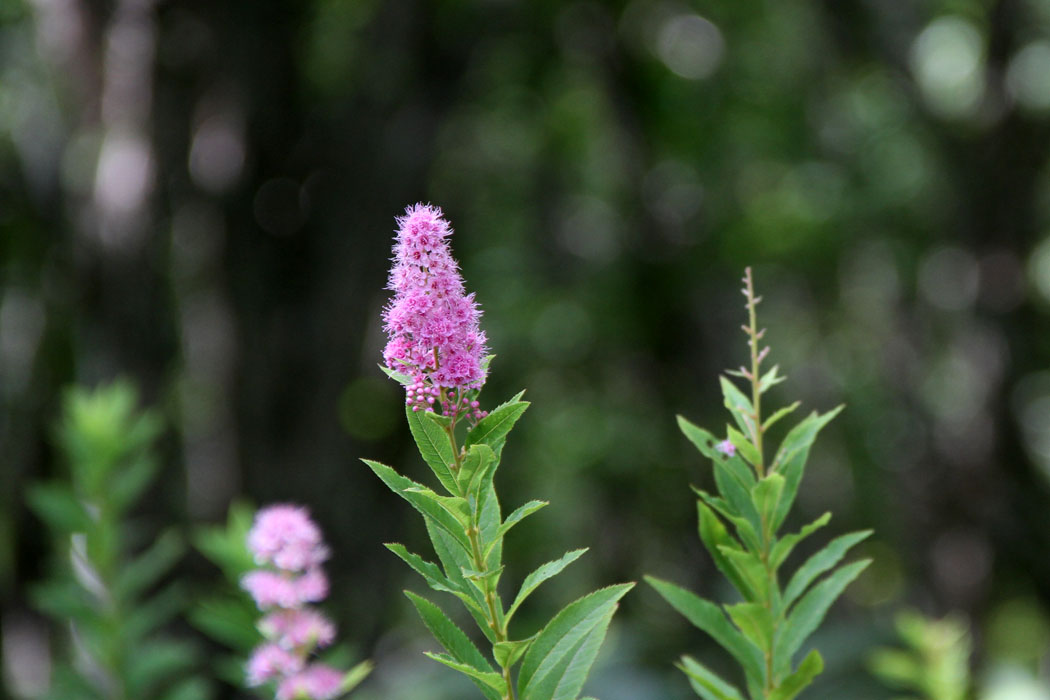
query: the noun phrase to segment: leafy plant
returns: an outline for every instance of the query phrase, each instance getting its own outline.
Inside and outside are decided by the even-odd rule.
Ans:
[[[906,611],[897,615],[895,622],[896,631],[906,648],[881,648],[871,654],[867,662],[871,671],[888,686],[916,693],[899,700],[964,700],[970,696],[971,683],[969,665],[972,643],[967,623],[961,616],[952,615],[939,619],[929,619],[916,612]]]
[[[790,700],[802,692],[823,669],[823,659],[815,648],[796,666],[792,661],[843,590],[866,568],[869,559],[838,566],[849,549],[872,533],[868,530],[840,536],[809,558],[782,587],[779,574],[797,544],[830,521],[830,512],[792,534],[778,535],[798,492],[808,454],[817,434],[841,409],[807,416],[789,431],[768,463],[765,442],[769,428],[798,408],[797,402],[765,417],[762,412],[762,395],[784,379],[775,366],[762,374],[760,367],[770,348],[758,349],[765,330],[757,329],[756,308],[761,299],[755,296],[750,267],[743,278],[749,321],[744,327],[750,349],[750,365],[728,373],[750,383],[750,397],[726,377],[720,378],[725,404],[736,424],[727,426],[728,437],[721,441],[679,415],[678,426],[699,451],[713,462],[716,495],[696,488],[700,538],[720,571],[742,597],[742,602],[719,606],[669,582],[649,576],[645,578],[665,600],[725,649],[742,668],[748,696],[753,700]],[[688,655],[678,663],[696,693],[706,700],[744,700],[743,692]]]
[[[531,593],[582,555],[586,549],[573,550],[533,571],[525,578],[508,607],[499,593],[504,537],[516,525],[548,503],[531,500],[503,518],[494,480],[508,434],[528,407],[520,393],[487,414],[480,410],[477,398],[491,358],[482,358],[484,335],[477,327],[477,309],[471,296],[464,296],[457,268],[444,240],[451,232],[439,209],[417,204],[402,219],[390,285],[397,293],[385,315],[390,336],[384,371],[406,388],[406,418],[421,455],[440,485],[441,493],[399,474],[393,468],[370,460],[363,460],[387,486],[422,514],[440,566],[393,542],[385,546],[422,576],[431,589],[457,597],[474,619],[491,648],[490,661],[437,604],[410,591],[405,593],[446,653],[427,653],[431,658],[468,676],[488,700],[575,700],[596,657],[620,598],[634,585],[630,583],[602,588],[568,605],[537,632],[524,637],[512,635],[510,626],[515,615]]]
[[[72,658],[56,667],[49,697],[67,700],[74,698],[103,698],[109,700],[195,700],[208,696],[208,684],[190,672],[199,659],[193,644],[162,635],[158,630],[184,609],[184,598],[177,583],[164,585],[164,578],[184,553],[184,542],[174,530],[167,530],[141,551],[129,519],[129,510],[155,477],[159,464],[152,447],[161,430],[161,420],[151,411],[136,411],[137,395],[130,383],[117,382],[90,392],[76,387],[65,395],[63,416],[57,430],[57,442],[69,466],[68,478],[34,486],[28,493],[28,504],[54,534],[58,556],[51,578],[33,591],[36,606],[68,629]]]

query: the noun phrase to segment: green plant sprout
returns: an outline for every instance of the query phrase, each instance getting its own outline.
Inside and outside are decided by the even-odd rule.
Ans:
[[[69,478],[37,485],[28,491],[28,504],[53,533],[60,556],[51,578],[33,591],[34,602],[40,609],[70,630],[71,661],[56,666],[48,697],[64,700],[83,698],[114,700],[196,700],[210,696],[208,683],[191,673],[200,656],[192,643],[163,636],[157,630],[183,611],[185,601],[178,584],[163,585],[163,579],[184,553],[184,543],[175,531],[171,529],[133,556],[143,543],[133,539],[127,511],[151,482],[160,466],[152,447],[161,430],[161,420],[151,411],[136,411],[137,395],[130,383],[117,382],[90,392],[76,387],[65,395],[63,416],[57,430],[57,442],[69,466]]]
[[[748,322],[743,328],[750,348],[750,367],[728,372],[750,384],[750,397],[725,376],[720,379],[725,403],[736,425],[727,425],[728,438],[721,441],[679,415],[679,428],[704,456],[712,460],[717,495],[696,488],[700,538],[718,569],[742,597],[742,602],[719,606],[669,582],[649,576],[645,578],[666,601],[726,650],[743,669],[747,695],[690,656],[683,656],[679,664],[697,695],[707,700],[790,700],[800,694],[823,669],[823,658],[815,648],[795,667],[792,660],[822,621],[828,609],[850,583],[866,568],[870,559],[837,566],[849,549],[871,534],[870,530],[847,534],[833,540],[798,568],[783,588],[779,574],[797,544],[830,521],[830,512],[792,534],[778,535],[796,497],[809,451],[819,431],[840,411],[841,407],[823,414],[813,413],[791,428],[770,460],[766,460],[768,429],[798,408],[798,402],[763,416],[761,398],[773,386],[784,380],[775,366],[762,374],[761,365],[770,350],[759,346],[765,330],[757,327],[756,309],[762,298],[756,297],[750,267],[743,278]]]
[[[895,628],[906,649],[882,648],[876,650],[868,657],[868,665],[873,674],[889,687],[912,692],[913,696],[902,697],[897,700],[965,700],[972,695],[969,665],[972,643],[967,623],[960,615],[950,615],[940,619],[930,619],[916,612],[906,611],[896,615]]]

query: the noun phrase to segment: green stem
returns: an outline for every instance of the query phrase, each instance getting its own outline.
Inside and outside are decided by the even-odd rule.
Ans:
[[[759,478],[763,478],[765,474],[763,446],[763,434],[761,416],[761,398],[759,369],[761,361],[759,346],[760,335],[757,326],[757,318],[756,307],[759,301],[754,295],[753,279],[750,266],[745,271],[745,277],[747,305],[749,316],[749,325],[747,331],[749,339],[751,362],[750,378],[752,386],[752,401],[754,413],[752,417],[754,422],[752,438],[758,454],[758,462],[757,467]]]
[[[483,576],[482,581],[483,592],[488,609],[488,616],[487,621],[498,642],[507,641],[507,632],[499,622],[499,616],[496,606],[495,593],[492,589],[490,580],[484,576],[489,570],[481,551],[480,536],[479,512],[475,510],[471,527],[467,529],[466,533],[471,546],[475,569]],[[454,434],[455,423],[453,418],[446,431],[453,452],[455,472],[459,475],[462,465],[462,456]],[[511,667],[501,665],[502,673],[506,686],[502,700],[515,700],[515,694],[511,677]]]

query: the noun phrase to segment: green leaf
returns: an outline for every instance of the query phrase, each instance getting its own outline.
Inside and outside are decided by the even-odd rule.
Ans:
[[[737,386],[725,377],[719,377],[725,401],[726,408],[730,411],[743,433],[749,437],[754,437],[755,427],[753,418],[754,410],[752,403],[740,390]]]
[[[433,415],[426,412],[413,411],[407,406],[406,415],[411,433],[422,457],[445,489],[452,495],[462,495],[454,472],[455,458],[451,442],[447,433],[437,422],[423,417],[427,415]]]
[[[709,506],[697,501],[700,538],[711,555],[717,567],[722,573],[747,600],[754,600],[758,598],[757,592],[738,571],[723,552],[727,548],[738,547],[737,543],[729,534],[725,527]]]
[[[404,386],[408,386],[415,383],[414,379],[407,374],[389,368],[382,364],[377,364],[381,371],[389,377]]]
[[[720,546],[719,548],[725,558],[747,584],[748,589],[753,592],[754,597],[748,598],[749,602],[764,602],[770,600],[770,589],[764,565],[757,554],[744,551],[732,546]]]
[[[788,664],[792,656],[819,625],[830,607],[846,588],[870,563],[871,559],[865,559],[840,568],[804,595],[793,608],[785,624],[781,626],[779,636],[775,648],[775,656],[781,664]]]
[[[635,584],[631,583],[612,586],[598,590],[571,603],[556,615],[541,631],[526,653],[519,673],[518,684],[520,700],[575,700],[595,659],[609,623],[619,601]]]
[[[537,635],[533,635],[525,640],[499,642],[493,645],[493,655],[496,660],[498,665],[502,668],[512,667],[524,654],[535,639]]]
[[[437,605],[409,591],[404,592],[416,608],[424,622],[435,638],[449,653],[453,660],[468,667],[481,674],[495,672],[491,665],[461,630],[447,616]],[[500,700],[500,694],[476,676],[471,677],[489,700]]]
[[[389,488],[407,501],[429,521],[446,532],[466,551],[470,552],[471,546],[463,525],[456,516],[449,512],[441,503],[431,496],[436,494],[420,484],[400,475],[393,469],[380,463],[365,459],[364,461]]]
[[[738,536],[745,545],[753,551],[758,552],[763,550],[761,539],[749,520],[740,516],[722,499],[714,497],[700,489],[692,487],[693,491],[710,507],[732,523],[736,528]]]
[[[123,511],[131,504],[136,501],[158,472],[161,463],[151,455],[145,454],[128,461],[114,473],[107,487],[107,497],[111,505],[118,511]]]
[[[776,514],[783,491],[785,482],[784,477],[777,473],[770,473],[752,488],[751,495],[756,508],[759,512],[762,522],[766,523],[766,538],[770,540],[775,533],[778,523],[775,523]]]
[[[456,594],[464,603],[479,627],[490,641],[496,641],[494,631],[488,626],[486,604],[483,597],[472,584],[465,579],[462,572],[473,567],[472,555],[465,550],[444,530],[433,525],[431,521],[426,520],[426,529],[447,577],[462,593]]]
[[[735,456],[727,460],[714,462],[714,469],[715,482],[721,495],[728,502],[735,512],[747,519],[756,531],[761,530],[760,517],[751,498],[750,490],[754,483],[753,479],[749,482],[742,480],[731,470],[730,465],[735,464],[742,466],[743,462],[739,456]]]
[[[718,644],[729,652],[743,668],[747,677],[760,685],[764,678],[763,657],[761,650],[751,642],[733,626],[719,607],[689,591],[671,583],[646,575],[645,580],[673,607],[693,624],[713,638]]]
[[[146,636],[181,613],[185,607],[186,599],[179,581],[163,589],[151,598],[144,602],[140,602],[128,612],[120,633],[126,644],[132,647]]]
[[[815,531],[826,525],[831,520],[831,512],[826,512],[819,518],[804,527],[796,533],[789,534],[779,539],[773,547],[770,557],[770,565],[775,570],[781,566],[793,550],[796,545]]]
[[[493,483],[489,483],[481,492],[481,498],[478,506],[480,510],[478,521],[481,542],[495,543],[488,548],[488,552],[485,556],[487,568],[496,568],[500,565],[502,554],[502,539],[495,535],[502,524],[501,509]]]
[[[676,416],[678,425],[683,434],[691,441],[701,454],[713,460],[720,460],[725,458],[716,450],[714,446],[718,441],[712,434],[696,425],[680,415]]]
[[[202,700],[202,698],[209,698],[213,696],[211,686],[205,679],[198,677],[190,677],[179,681],[160,696],[161,700]],[[241,674],[243,678],[243,670]]]
[[[683,656],[680,664],[675,665],[684,672],[689,679],[691,685],[697,694],[705,700],[745,700],[739,690],[719,677],[694,659],[688,656]]]
[[[126,656],[125,676],[128,696],[135,698],[148,697],[157,685],[177,675],[181,676],[197,662],[197,655],[194,645],[186,641],[158,640],[148,640],[135,645],[133,653]]]
[[[550,504],[546,501],[532,500],[514,510],[498,528],[495,533],[491,542],[486,542],[486,548],[483,556],[487,559],[493,548],[506,534],[515,525],[529,515]]]
[[[27,505],[49,527],[58,534],[84,531],[91,527],[91,520],[83,506],[68,485],[62,482],[52,482],[32,485],[26,491]]]
[[[759,603],[741,603],[733,605],[726,606],[726,610],[735,624],[752,643],[764,652],[771,649],[774,629],[774,620],[770,609]]]
[[[840,406],[822,415],[814,412],[790,430],[778,449],[770,470],[779,472],[785,477],[785,488],[773,523],[775,528],[779,528],[794,502],[811,446],[819,431],[841,411],[844,406]]]
[[[498,693],[505,688],[506,684],[501,674],[494,671],[483,672],[465,663],[458,662],[448,655],[429,652],[423,652],[425,656],[439,662],[464,674],[473,679],[479,687]]]
[[[797,401],[790,405],[779,409],[772,414],[769,418],[767,418],[762,427],[764,432],[768,430],[777,422],[784,417],[795,411],[801,404],[801,402]]]
[[[587,547],[567,552],[559,559],[547,562],[529,574],[524,580],[516,597],[507,612],[505,617],[508,621],[524,601],[540,584],[558,574],[588,550]]]
[[[131,562],[125,565],[117,575],[113,589],[113,594],[116,599],[129,601],[153,585],[174,566],[185,550],[185,546],[180,535],[175,530],[168,530],[159,537],[149,549]]]
[[[762,457],[753,443],[743,434],[731,426],[727,426],[727,433],[730,441],[736,448],[738,453],[750,464],[756,467],[763,463]]]
[[[482,487],[491,483],[496,463],[496,455],[488,445],[479,444],[470,446],[462,463],[462,467],[458,477],[461,490],[464,495],[472,495],[475,500],[479,500]]]
[[[785,381],[786,377],[777,375],[778,370],[778,366],[774,365],[770,370],[760,377],[759,384],[759,390],[760,394],[764,394],[770,388],[775,385]]]
[[[816,676],[823,671],[824,666],[822,657],[815,648],[805,658],[796,670],[782,682],[778,686],[769,697],[769,700],[792,700],[811,683]]]
[[[385,543],[384,546],[400,558],[425,579],[428,585],[435,590],[454,594],[461,592],[457,585],[447,578],[438,566],[409,551],[402,545],[398,543]]]
[[[259,643],[261,635],[256,626],[260,614],[255,605],[243,595],[235,597],[229,596],[206,598],[198,602],[189,612],[189,620],[193,626],[219,642],[241,653],[246,653]]]
[[[500,454],[507,435],[530,404],[519,400],[525,394],[523,390],[509,401],[497,407],[468,432],[465,442],[467,447],[476,444],[486,444],[498,455]]]
[[[785,591],[784,600],[784,605],[788,606],[801,595],[813,580],[836,565],[854,545],[865,539],[872,534],[873,530],[864,530],[840,536],[810,557],[796,572],[792,577]]]
[[[359,663],[353,667],[344,675],[343,680],[340,686],[340,693],[344,694],[349,692],[359,685],[373,670],[373,663],[368,660]]]

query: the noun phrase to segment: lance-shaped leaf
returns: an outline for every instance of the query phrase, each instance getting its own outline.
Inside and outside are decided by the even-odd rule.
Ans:
[[[145,552],[123,567],[117,575],[112,592],[113,596],[119,600],[131,600],[145,591],[154,584],[175,565],[186,549],[180,534],[173,530],[168,530],[159,537]]]
[[[765,602],[771,600],[770,582],[767,577],[765,569],[758,555],[730,546],[720,546],[719,550],[732,567],[747,584],[747,589],[754,593],[754,597],[749,599],[750,602]]]
[[[865,539],[872,534],[873,530],[865,530],[840,536],[813,555],[800,567],[792,577],[784,594],[784,605],[788,606],[801,595],[813,580],[836,565],[854,545]]]
[[[676,416],[678,425],[683,434],[691,441],[701,454],[713,460],[716,460],[721,458],[714,445],[718,442],[711,433],[696,425],[681,415]]]
[[[373,668],[372,662],[367,660],[357,664],[345,674],[341,683],[339,691],[342,694],[348,693],[361,683],[371,672]]]
[[[429,417],[436,415],[425,411],[413,411],[406,406],[406,415],[410,431],[421,455],[445,489],[452,495],[462,495],[454,472],[455,458],[451,442],[444,426],[439,422]]]
[[[479,500],[483,488],[491,484],[496,465],[496,455],[487,445],[478,444],[471,446],[463,460],[462,468],[458,476],[460,487],[464,495]]]
[[[702,501],[729,521],[735,526],[739,538],[747,547],[756,552],[762,551],[762,544],[758,534],[750,521],[741,516],[723,499],[715,497],[696,487],[691,487]]]
[[[485,556],[486,564],[488,568],[498,567],[501,561],[502,553],[502,538],[495,536],[502,523],[502,519],[500,506],[494,486],[490,483],[482,492],[482,498],[479,505],[480,513],[478,519],[481,541],[492,543]]]
[[[558,574],[587,551],[587,547],[567,552],[559,559],[547,562],[539,567],[528,575],[523,582],[518,593],[506,614],[506,619],[509,620],[524,601],[540,584]]]
[[[676,585],[647,575],[644,579],[673,607],[694,625],[706,633],[731,654],[744,670],[746,675],[757,685],[761,685],[764,679],[763,658],[761,650],[751,642],[737,629],[733,626],[719,607],[689,591]]]
[[[796,545],[815,531],[827,524],[831,518],[831,512],[826,512],[819,518],[807,525],[797,532],[785,536],[779,539],[773,548],[770,557],[770,565],[775,570],[781,566],[793,550]]]
[[[535,639],[537,635],[535,635],[523,640],[498,642],[493,647],[493,655],[499,665],[504,668],[511,667],[517,663]]]
[[[758,596],[757,592],[745,578],[741,576],[737,569],[723,553],[726,548],[738,547],[737,543],[729,534],[725,527],[714,512],[704,503],[697,501],[700,538],[720,571],[747,600],[756,600]]]
[[[510,400],[494,409],[489,414],[470,430],[465,441],[466,447],[476,444],[487,444],[499,457],[507,435],[530,404],[519,399],[525,394],[523,390]]]
[[[473,669],[480,674],[493,673],[494,669],[458,626],[457,627],[437,605],[406,590],[405,594],[413,604],[429,630],[451,656],[453,660]],[[475,676],[471,676],[486,697],[492,700],[499,700],[501,695],[486,682]]]
[[[777,375],[779,367],[778,365],[774,365],[773,367],[760,377],[759,386],[759,390],[760,394],[764,394],[769,388],[786,380],[786,377]]]
[[[462,572],[471,569],[474,565],[471,555],[463,548],[444,530],[435,525],[427,519],[426,524],[428,534],[448,579],[464,592],[457,595],[464,603],[482,631],[490,641],[496,642],[495,633],[489,626],[487,619],[487,605],[482,594],[464,576]]]
[[[439,501],[431,497],[432,492],[424,486],[398,474],[394,469],[380,463],[365,459],[364,461],[390,489],[406,500],[430,522],[449,534],[465,550],[470,551],[470,544],[460,520],[446,509]]]
[[[773,521],[774,530],[780,526],[793,504],[804,470],[810,448],[819,431],[841,411],[844,406],[840,406],[822,415],[814,412],[790,430],[778,450],[771,469],[782,474],[786,480],[779,506]]]
[[[726,606],[726,610],[733,621],[747,639],[764,652],[771,650],[774,630],[774,620],[770,609],[759,603],[741,603],[733,605]]]
[[[698,695],[705,700],[745,700],[740,691],[691,657],[683,656],[680,664],[675,665],[683,671],[690,680],[690,684]]]
[[[811,683],[813,679],[824,669],[823,660],[818,651],[813,649],[805,658],[796,670],[780,683],[778,687],[769,695],[769,700],[792,700]]]
[[[727,433],[730,441],[736,449],[739,454],[750,464],[757,468],[763,461],[761,455],[749,437],[747,437],[739,431],[732,427],[727,425]]]
[[[401,543],[387,543],[383,545],[400,558],[415,571],[422,576],[431,588],[438,591],[450,593],[455,595],[461,592],[458,585],[447,578],[438,566],[409,551]]]
[[[403,372],[391,369],[385,365],[377,363],[377,366],[390,378],[405,386],[413,384],[414,380],[411,376]]]
[[[55,531],[62,533],[71,533],[86,530],[91,527],[91,519],[81,502],[67,484],[59,482],[52,482],[41,484],[35,484],[26,489],[26,502],[36,515]]]
[[[780,668],[788,668],[792,656],[819,625],[830,607],[846,588],[870,563],[870,558],[844,566],[833,573],[803,596],[793,608],[785,623],[780,628],[778,638],[775,644],[775,657]]]
[[[480,671],[469,665],[457,661],[447,654],[428,652],[422,652],[426,656],[466,675],[476,682],[480,687],[485,687],[500,694],[501,689],[506,687],[505,682],[501,674],[494,671],[485,672]]]
[[[726,406],[740,427],[741,431],[749,437],[753,438],[755,433],[754,410],[751,402],[735,384],[725,377],[719,377]]]
[[[785,481],[783,476],[777,473],[770,473],[752,488],[751,495],[756,508],[759,512],[761,521],[766,524],[765,538],[770,540],[777,530],[774,521],[784,487]]]
[[[762,427],[763,431],[767,431],[782,418],[793,412],[802,404],[799,400],[787,406],[779,409],[773,413],[770,417],[765,420]]]
[[[520,700],[575,700],[595,659],[619,599],[633,587],[633,583],[612,586],[596,591],[571,603],[556,615],[540,632],[526,653],[519,673],[518,684]]]
[[[491,552],[492,548],[505,536],[508,531],[527,516],[541,509],[549,504],[549,502],[536,500],[532,500],[521,506],[508,515],[507,519],[499,526],[494,534],[491,542],[485,541],[486,548],[484,555],[486,559]]]

